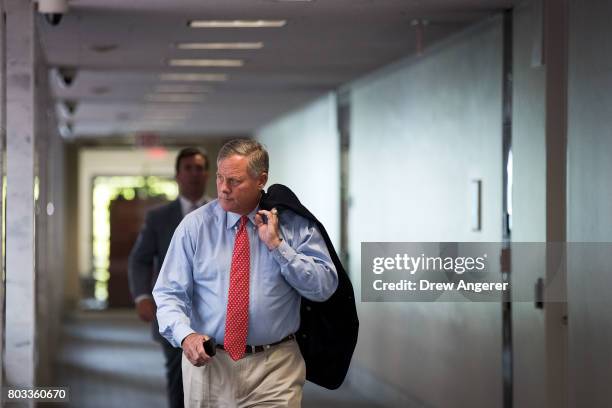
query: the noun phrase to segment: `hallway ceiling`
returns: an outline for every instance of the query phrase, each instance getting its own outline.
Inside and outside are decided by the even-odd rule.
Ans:
[[[62,101],[77,101],[77,108],[72,116],[57,112],[61,122],[72,122],[73,137],[97,139],[141,133],[154,133],[162,136],[196,136],[219,137],[250,134],[273,119],[349,82],[399,59],[414,54],[417,41],[413,19],[425,19],[423,43],[425,48],[460,29],[512,5],[512,0],[202,0],[72,0],[68,11],[58,26],[52,26],[38,14],[37,21],[44,52],[49,65],[53,95],[60,107]],[[286,20],[286,26],[275,28],[189,28],[188,21],[194,19],[217,20]],[[182,42],[247,42],[264,43],[261,49],[215,50],[181,50],[175,45]],[[244,65],[236,67],[169,67],[169,59],[241,59]],[[164,81],[161,76],[167,73],[210,73],[227,75],[227,80],[212,82]],[[53,72],[55,67],[74,67],[78,72],[71,87],[62,87]],[[199,95],[160,96],[170,91],[205,91]],[[180,103],[159,102],[165,99],[180,99]],[[186,85],[206,89],[183,89]],[[194,98],[202,100],[184,102]]]

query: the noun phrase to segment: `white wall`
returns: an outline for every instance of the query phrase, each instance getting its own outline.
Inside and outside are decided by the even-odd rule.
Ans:
[[[5,114],[6,110],[6,64],[5,47],[0,47],[0,125],[1,129],[6,129],[6,118]],[[5,164],[4,152],[6,144],[6,133],[4,130],[0,132],[0,188],[4,192],[5,172]],[[0,320],[5,322],[5,280],[0,281]],[[5,19],[0,19],[0,43],[5,44],[6,28]],[[0,348],[4,351],[4,325],[0,323]],[[4,194],[0,201],[0,211],[4,214],[5,203]],[[4,387],[4,372],[0,369],[0,387]],[[5,256],[2,256],[0,260],[0,268],[4,271]],[[0,230],[4,232],[4,217],[0,217]],[[0,13],[4,16],[4,4],[0,1]],[[2,237],[0,243],[4,246],[6,238]]]
[[[285,184],[293,190],[304,205],[322,222],[336,247],[339,243],[339,199],[340,195],[339,174],[339,142],[336,121],[336,98],[332,93],[298,110],[264,127],[257,132],[257,138],[267,147],[270,157],[270,178],[267,186],[276,183]]]
[[[502,35],[500,18],[494,18],[427,51],[422,57],[400,62],[344,87],[350,95],[351,114],[349,242],[351,276],[357,292],[360,288],[360,244],[367,241],[499,241],[501,237],[502,153],[501,141]],[[493,303],[358,303],[361,325],[359,341],[348,380],[360,392],[387,406],[476,407],[493,407],[501,404],[501,305]],[[329,95],[261,129],[257,137],[268,146],[271,156],[271,181],[289,184],[309,207],[325,221],[337,243],[339,157],[335,99]],[[482,212],[482,232],[471,231],[470,182],[481,178],[483,185]]]
[[[612,27],[610,23],[612,3],[604,1],[583,0],[570,2],[570,19],[568,137],[568,241],[579,242],[607,242],[608,247],[612,239],[612,184],[609,179],[612,172],[612,131],[610,125],[612,114],[612,76],[610,68],[612,64]],[[601,254],[590,259],[571,259],[568,274],[569,328],[569,395],[571,407],[608,407],[612,398],[610,380],[612,373],[612,321],[610,314],[612,303],[610,292],[612,285],[612,276],[610,272],[610,253]]]
[[[349,221],[351,269],[354,282],[359,280],[360,243],[366,241],[498,241],[501,237],[502,160],[501,151],[502,30],[500,18],[495,18],[445,42],[417,58],[386,69],[351,86],[352,124],[350,159],[350,191],[352,202]],[[431,407],[498,407],[501,400],[501,305],[493,303],[361,303],[358,307],[362,324],[354,365],[366,369],[379,379],[394,386],[398,392]],[[469,182],[475,178],[482,180],[482,232],[471,232]],[[362,381],[359,388],[366,389],[368,381]],[[400,406],[390,400],[387,406]]]
[[[55,109],[48,77],[48,66],[45,62],[39,38],[35,50],[36,66],[35,70],[36,96],[35,101],[37,174],[39,181],[39,195],[36,205],[36,281],[37,337],[44,340],[38,342],[37,380],[38,384],[51,384],[53,380],[55,357],[59,349],[61,322],[63,315],[63,301],[64,277],[66,269],[66,257],[69,252],[65,250],[64,233],[65,218],[69,215],[65,205],[64,148],[64,142],[59,133],[55,115]]]
[[[516,242],[546,242],[546,160],[545,129],[546,109],[545,92],[546,70],[541,64],[542,40],[542,15],[539,1],[529,0],[516,7],[514,14],[513,119],[512,145],[513,157],[512,240]],[[535,308],[533,302],[516,302],[512,304],[513,324],[514,380],[514,405],[523,408],[538,408],[546,406],[545,394],[546,390],[544,312]],[[512,260],[512,287],[517,290],[521,288],[526,293],[532,293],[537,278],[545,276],[545,258],[537,265],[532,261],[525,261],[515,251]]]
[[[44,141],[40,134],[40,127],[38,106],[34,103],[39,93],[35,85],[38,45],[32,5],[27,2],[4,0],[6,32],[4,44],[6,55],[6,212],[5,303],[5,347],[2,358],[6,384],[10,386],[34,386],[36,379],[38,344],[38,326],[36,304],[36,275],[41,269],[36,263],[37,250],[36,243],[36,204],[34,194],[34,181],[38,173],[36,153],[37,146]]]

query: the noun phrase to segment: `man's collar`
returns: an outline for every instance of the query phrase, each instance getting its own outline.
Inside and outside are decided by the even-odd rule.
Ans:
[[[226,228],[229,229],[233,228],[237,224],[241,217],[241,215],[237,213],[230,212],[226,212],[227,215],[226,220]],[[247,216],[250,221],[254,226],[255,224],[255,214],[256,216],[258,209],[259,211],[259,206],[256,206]]]
[[[182,204],[186,205],[191,206],[195,203],[181,195],[179,195],[179,198]],[[198,207],[208,202],[209,201],[207,196],[203,195],[200,199],[195,202]]]
[[[194,203],[190,200],[181,195],[179,195],[179,200],[180,202],[183,215],[185,215],[191,211],[194,207],[194,206],[199,207],[205,204],[209,201],[207,196],[203,195],[199,200]]]

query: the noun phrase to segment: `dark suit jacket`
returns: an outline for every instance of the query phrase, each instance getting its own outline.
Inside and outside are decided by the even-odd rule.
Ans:
[[[322,224],[300,202],[293,192],[286,186],[277,184],[270,186],[267,193],[263,193],[260,203],[261,209],[269,210],[276,207],[279,212],[288,209],[314,222],[323,237],[338,274],[338,287],[335,293],[325,302],[315,302],[302,297],[300,314],[301,320],[300,327],[297,333],[297,340],[306,363],[306,378],[310,381],[326,388],[335,389],[341,385],[347,373],[357,340],[359,323],[355,304],[353,288],[327,233]]]
[[[173,234],[182,219],[182,212],[180,200],[176,200],[148,211],[143,225],[136,242],[129,256],[128,276],[130,289],[133,299],[143,294],[150,295],[161,268]],[[152,326],[154,338],[159,341],[166,341],[159,333],[156,317]]]

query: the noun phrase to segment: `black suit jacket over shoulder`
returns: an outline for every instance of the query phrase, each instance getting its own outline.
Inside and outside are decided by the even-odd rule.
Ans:
[[[324,227],[309,210],[302,205],[297,197],[288,187],[278,184],[270,186],[267,193],[263,193],[260,203],[260,208],[268,210],[276,207],[279,212],[288,209],[314,222],[321,233],[338,274],[338,287],[336,291],[326,302],[315,302],[302,297],[300,314],[301,320],[300,327],[297,333],[297,340],[306,364],[306,376],[307,380],[329,389],[336,389],[341,385],[346,376],[357,341],[359,324],[355,303],[353,287]]]

